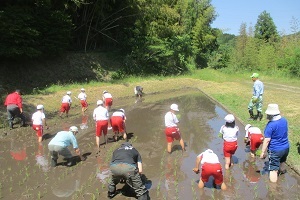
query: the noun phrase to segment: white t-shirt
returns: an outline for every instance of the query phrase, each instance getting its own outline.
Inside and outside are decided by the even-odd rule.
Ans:
[[[70,103],[68,104],[72,103],[71,97],[69,95],[65,95],[64,97],[63,95],[62,102],[63,103]]]
[[[33,125],[43,125],[43,119],[45,119],[45,115],[44,113],[40,111],[37,111],[32,115],[32,119]]]
[[[78,99],[82,100],[86,100],[87,96],[86,93],[82,92],[78,95]]]
[[[93,118],[95,121],[104,120],[108,120],[109,118],[109,114],[107,109],[101,106],[98,106],[98,107],[94,109],[93,114]]]
[[[166,113],[165,118],[165,126],[168,127],[177,127],[177,123],[179,123],[179,121],[176,116],[175,114],[170,111]]]
[[[249,135],[254,134],[262,134],[261,130],[257,127],[250,127],[246,132],[245,137],[249,137]]]
[[[125,114],[121,111],[116,111],[111,115],[114,116],[119,116],[123,118],[125,121],[126,117]]]
[[[209,149],[196,156],[202,158],[201,163],[201,164],[208,163],[212,164],[219,163],[220,163],[218,157],[212,150]]]
[[[109,93],[104,93],[103,96],[105,98],[112,98],[112,95]]]
[[[233,127],[235,128],[227,127],[224,125],[223,125],[220,130],[220,133],[223,134],[223,139],[228,142],[232,142],[237,141],[238,132],[239,130],[238,126]]]

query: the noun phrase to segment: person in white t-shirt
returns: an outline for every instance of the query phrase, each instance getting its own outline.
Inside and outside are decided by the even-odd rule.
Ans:
[[[261,131],[258,127],[254,127],[250,125],[252,124],[247,124],[245,127],[246,134],[245,135],[244,141],[247,145],[248,142],[250,145],[250,153],[251,157],[255,157],[257,149],[259,148],[262,143],[264,138]]]
[[[103,102],[102,100],[98,100],[97,103],[97,108],[94,109],[93,114],[93,119],[95,120],[96,124],[96,144],[98,149],[100,146],[100,138],[103,132],[105,143],[106,145],[107,143],[107,138],[106,138],[108,127],[109,114],[107,109],[104,107],[103,106]]]
[[[119,134],[120,132],[123,136],[123,139],[126,140],[127,140],[126,124],[125,125],[126,119],[125,111],[124,109],[120,109],[114,112],[113,113],[110,119],[110,123],[113,131],[114,133],[114,140],[117,141],[118,141]]]
[[[85,89],[83,88],[81,88],[81,92],[79,93],[78,98],[80,100],[82,113],[83,117],[85,115],[85,111],[88,109],[87,96],[85,92]]]
[[[182,151],[185,151],[185,145],[178,127],[177,126],[178,122],[179,123],[178,117],[177,119],[175,112],[178,111],[179,111],[178,106],[177,104],[172,104],[170,107],[171,110],[165,114],[165,132],[167,143],[167,151],[169,154],[172,153],[172,144],[174,140],[179,140],[179,142],[182,148]]]
[[[36,132],[36,134],[38,138],[38,142],[42,142],[43,132],[43,126],[44,124],[47,130],[48,128],[46,121],[46,118],[44,112],[44,107],[43,105],[39,105],[37,106],[37,110],[32,116],[32,127]]]
[[[60,116],[61,118],[62,116],[62,115],[65,111],[66,113],[67,118],[68,116],[68,114],[71,107],[72,101],[71,96],[70,98],[71,94],[71,91],[68,91],[66,95],[64,95],[61,101]]]
[[[104,92],[103,90],[103,96],[102,96],[104,104],[107,110],[110,111],[110,109],[113,103],[113,99],[112,94],[105,90]]]
[[[233,115],[231,114],[229,114],[224,117],[226,124],[222,126],[220,130],[220,134],[222,134],[222,137],[224,141],[223,151],[225,159],[225,169],[229,169],[229,167],[233,165],[232,156],[235,152],[236,151],[238,146],[237,142],[237,138],[239,130],[238,126],[235,125],[235,119]]]
[[[194,168],[193,167],[193,171],[197,174],[200,172],[199,168],[201,163],[201,168],[202,170],[199,181],[198,186],[200,189],[203,188],[205,183],[208,182],[210,176],[214,176],[214,183],[216,186],[220,186],[222,190],[226,190],[227,188],[223,180],[222,168],[217,155],[210,149],[207,149],[207,150],[198,155],[196,159],[196,164]]]

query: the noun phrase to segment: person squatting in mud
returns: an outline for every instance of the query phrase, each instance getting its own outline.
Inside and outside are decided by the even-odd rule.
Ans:
[[[201,170],[200,179],[198,185],[199,189],[204,188],[206,182],[208,182],[210,176],[214,176],[214,183],[216,187],[220,187],[223,191],[227,189],[226,185],[223,181],[223,179],[222,168],[217,155],[210,149],[208,149],[198,155],[196,159],[196,164],[193,170],[196,174],[200,173],[199,167],[201,163]]]
[[[179,111],[178,106],[177,104],[172,104],[170,107],[170,111],[165,114],[165,132],[167,143],[167,151],[170,155],[172,152],[172,144],[174,140],[179,140],[180,146],[181,144],[182,151],[185,151],[185,145],[178,127],[177,126],[178,122],[179,123],[178,117],[177,119],[175,112]]]
[[[69,166],[69,167],[74,165],[74,161],[72,158],[73,156],[68,147],[72,144],[74,150],[77,156],[79,156],[82,161],[87,160],[85,159],[87,158],[82,156],[75,136],[76,136],[78,132],[78,128],[75,126],[71,126],[68,131],[61,131],[57,133],[53,139],[49,142],[48,147],[51,157],[51,165],[52,167],[56,167],[58,158],[58,155],[62,155],[66,160],[67,158],[67,166]]]
[[[222,137],[224,141],[223,147],[223,151],[225,159],[225,169],[229,169],[233,164],[232,156],[236,151],[238,146],[237,142],[237,138],[239,130],[238,126],[235,125],[235,119],[233,115],[231,114],[227,114],[224,119],[226,123],[221,128],[219,132],[221,138]]]
[[[110,164],[110,168],[112,175],[108,187],[108,198],[113,198],[116,194],[116,186],[123,178],[127,185],[134,189],[138,200],[146,200],[150,199],[148,190],[143,183],[141,178],[142,170],[143,172],[142,165],[142,159],[140,153],[133,147],[131,143],[125,142],[113,152],[112,159]]]

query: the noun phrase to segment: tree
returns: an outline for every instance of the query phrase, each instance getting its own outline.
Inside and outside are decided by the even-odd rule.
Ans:
[[[270,14],[265,11],[263,11],[258,17],[257,24],[256,22],[255,29],[255,38],[257,38],[265,41],[266,42],[278,42],[279,40],[279,35],[277,31],[277,29],[274,23],[272,18],[271,18]]]

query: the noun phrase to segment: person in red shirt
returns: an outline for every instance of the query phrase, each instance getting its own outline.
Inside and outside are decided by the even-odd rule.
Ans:
[[[7,108],[7,110],[9,126],[10,129],[13,129],[13,122],[15,117],[20,117],[22,121],[21,126],[25,126],[26,121],[25,117],[23,113],[22,103],[22,99],[20,90],[17,89],[16,91],[8,95],[5,100],[4,104]]]

